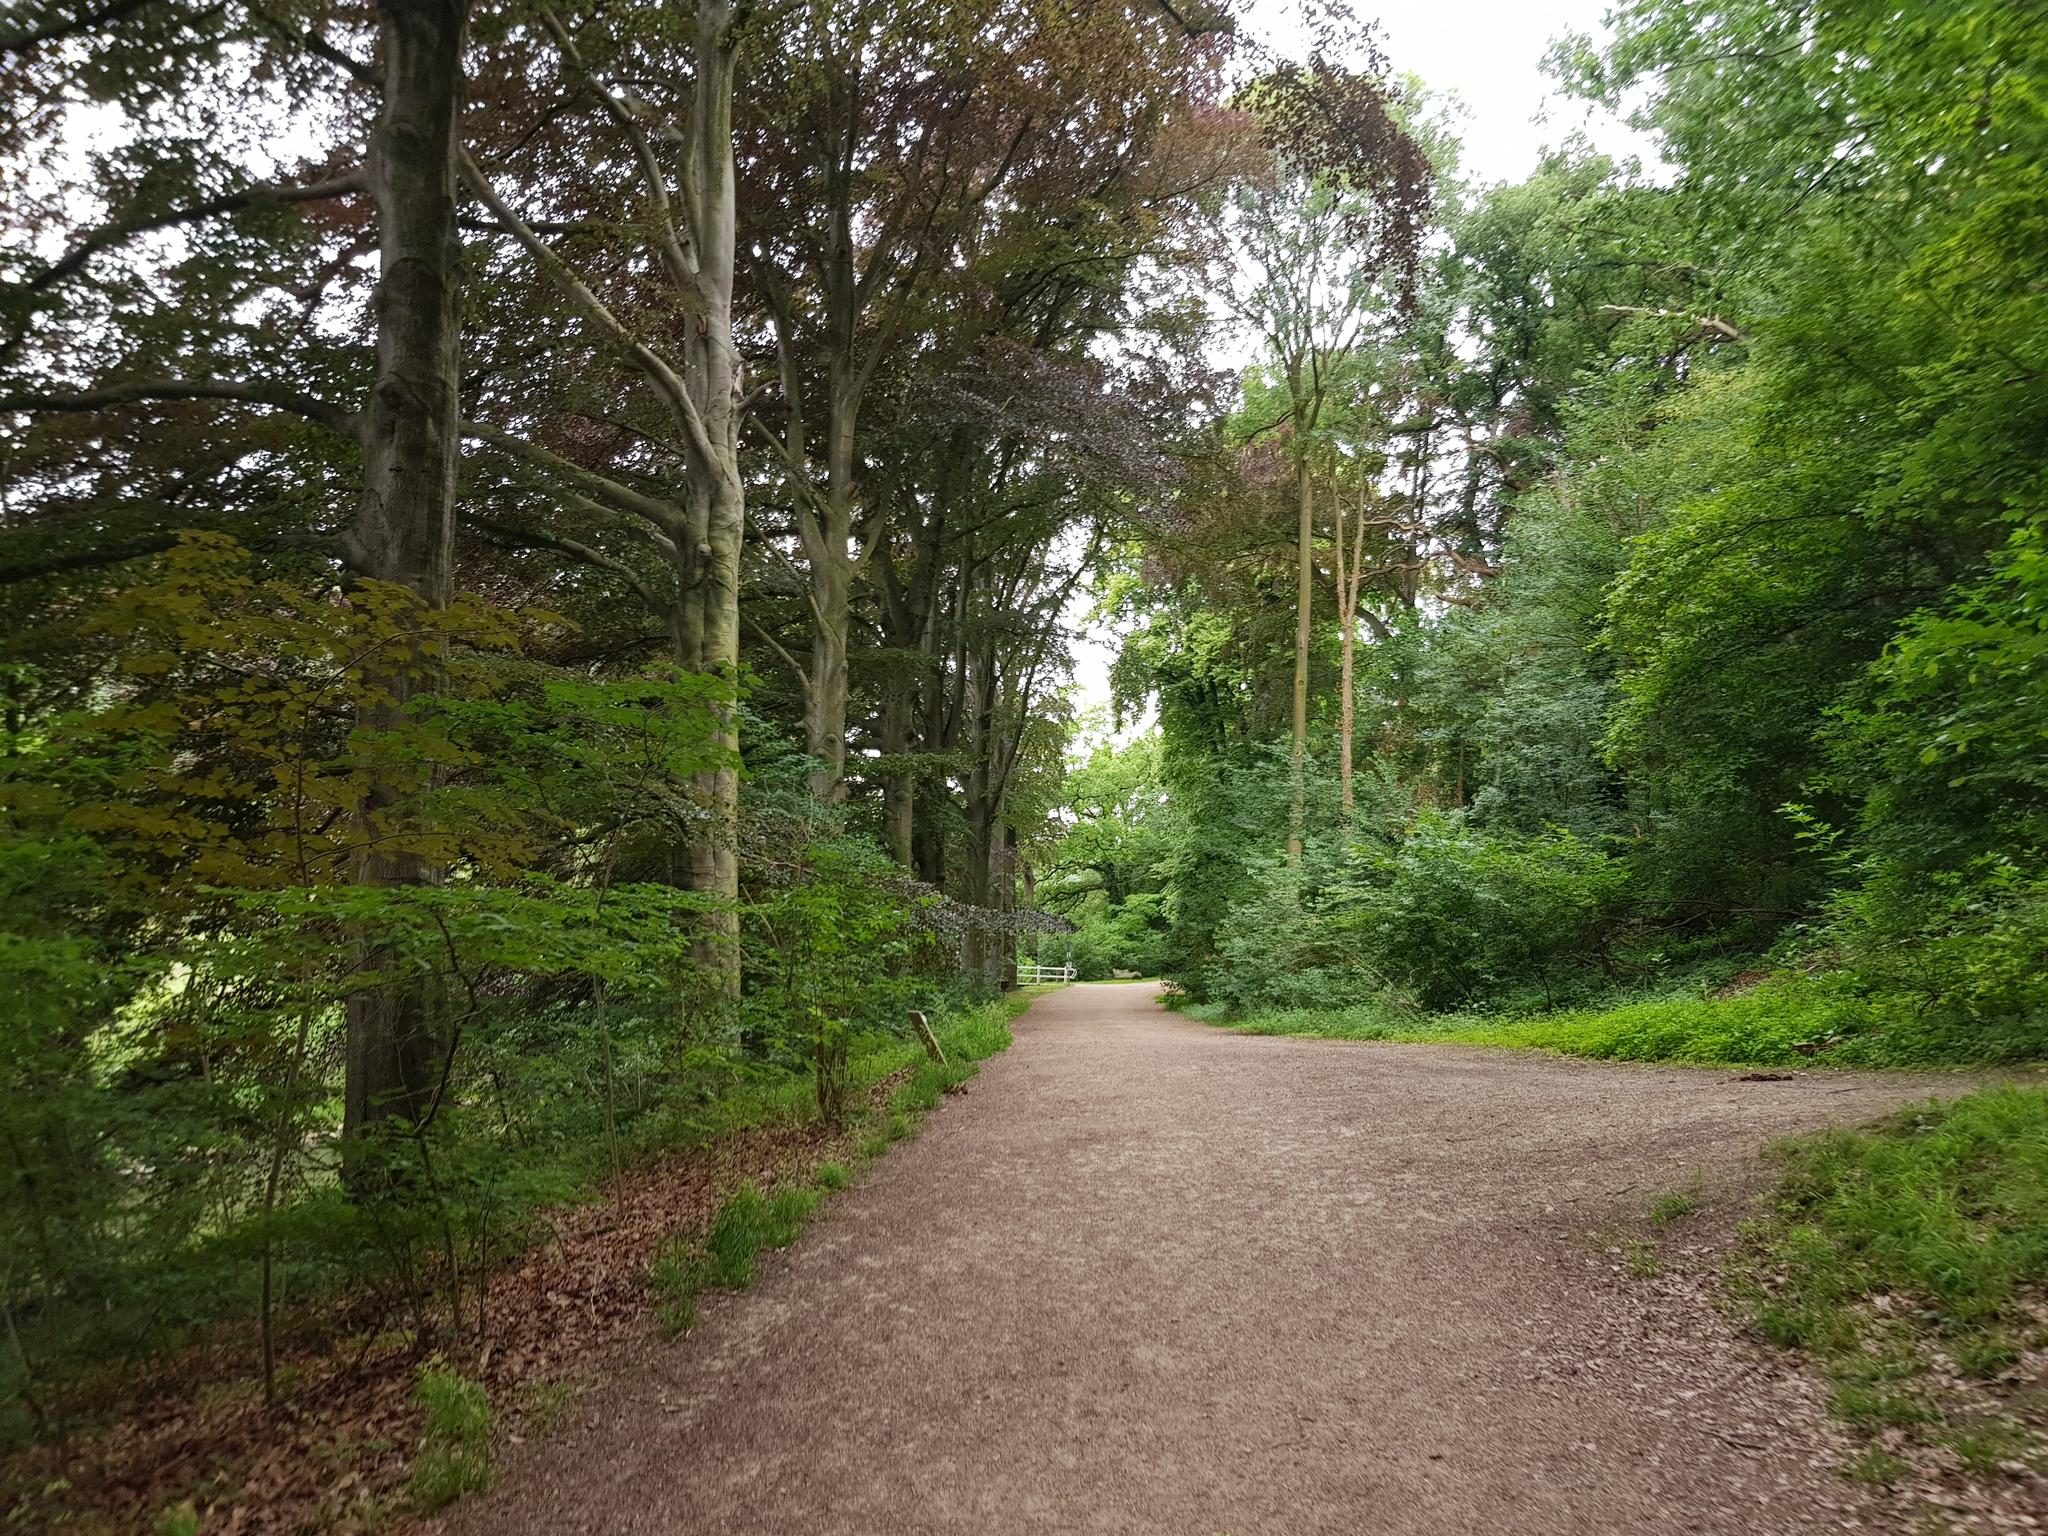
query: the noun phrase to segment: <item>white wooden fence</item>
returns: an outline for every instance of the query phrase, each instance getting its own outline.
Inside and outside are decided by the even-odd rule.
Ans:
[[[1072,982],[1076,976],[1076,968],[1070,965],[1051,966],[1030,962],[1020,962],[1017,967],[1017,980],[1020,985],[1027,985],[1054,982]]]

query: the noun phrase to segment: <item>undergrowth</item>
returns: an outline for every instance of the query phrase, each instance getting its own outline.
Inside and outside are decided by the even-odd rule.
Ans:
[[[1959,1383],[1993,1380],[2048,1343],[2041,1303],[2048,1294],[2048,1090],[2003,1087],[1913,1108],[1870,1130],[1828,1129],[1771,1148],[1784,1170],[1773,1213],[1747,1228],[1748,1252],[1734,1283],[1755,1331],[1774,1344],[1806,1350],[1824,1362],[1832,1381],[1831,1407],[1838,1417],[1867,1432],[1906,1431],[1922,1443],[1940,1445],[1976,1471],[2021,1467],[2040,1459],[2048,1405],[1965,1390]]]
[[[843,1160],[829,1159],[817,1163],[807,1180],[765,1191],[746,1183],[721,1205],[703,1237],[679,1232],[660,1248],[648,1269],[659,1325],[671,1337],[695,1326],[698,1296],[708,1290],[745,1290],[754,1282],[756,1254],[792,1244],[824,1196],[849,1184],[854,1172]],[[1011,1044],[1010,1022],[1042,988],[1028,990],[968,1011],[934,1026],[947,1060],[931,1061],[915,1043],[867,1051],[854,1059],[853,1080],[863,1090],[908,1067],[908,1075],[851,1136],[861,1161],[878,1157],[894,1142],[913,1134],[922,1118],[946,1094],[976,1074],[978,1062]]]
[[[1982,1066],[2039,1060],[2048,1055],[2048,1019],[1989,1018],[1920,1012],[1899,999],[1864,996],[1851,976],[1785,973],[1732,997],[1687,992],[1596,1006],[1532,1013],[1422,1013],[1391,998],[1371,999],[1332,1009],[1274,1010],[1236,1016],[1215,1004],[1185,1004],[1186,1016],[1250,1033],[1536,1049],[1592,1058],[1714,1065],[1786,1066],[1815,1065],[1867,1068]]]

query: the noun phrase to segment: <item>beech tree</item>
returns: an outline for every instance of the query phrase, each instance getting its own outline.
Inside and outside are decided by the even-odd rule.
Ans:
[[[37,413],[94,412],[154,402],[221,401],[291,412],[342,438],[361,456],[353,512],[327,546],[353,576],[398,587],[427,609],[445,606],[451,594],[456,483],[461,279],[452,160],[461,103],[466,2],[379,6],[372,65],[312,27],[254,19],[238,25],[213,12],[179,15],[194,48],[231,67],[245,49],[279,53],[293,76],[342,74],[374,113],[359,163],[303,182],[232,181],[238,167],[217,165],[229,188],[202,198],[165,197],[164,161],[203,159],[213,152],[201,131],[182,143],[136,138],[107,167],[114,173],[81,196],[108,209],[102,222],[67,232],[61,253],[9,277],[8,298],[18,312],[8,347],[16,377],[46,381],[0,398],[0,409]],[[277,373],[239,373],[235,325],[202,313],[108,364],[101,379],[74,380],[80,355],[67,351],[41,324],[77,288],[101,283],[94,266],[123,257],[150,237],[200,239],[203,225],[271,207],[310,205],[359,196],[373,212],[379,265],[369,308],[375,368],[356,404],[344,404],[291,378],[295,357],[279,356]],[[447,1047],[432,989],[396,976],[350,995],[344,1126],[356,1134],[393,1115],[416,1120],[426,1111]],[[371,775],[359,811],[355,878],[371,888],[433,885],[439,865],[404,833],[408,795],[402,783]],[[434,644],[424,641],[386,650],[375,662],[382,686],[365,701],[360,726],[371,733],[391,730],[415,694],[432,689],[437,663]],[[62,45],[89,23],[40,28],[10,51],[61,52],[44,74],[53,111],[81,57]],[[347,243],[297,290],[315,305],[355,245]],[[115,78],[114,101],[144,100],[164,82],[143,70]],[[373,975],[392,958],[373,933],[363,932],[361,963]],[[177,377],[147,371],[163,355],[187,365]],[[142,552],[130,546],[101,552],[109,560]],[[142,174],[121,176],[123,159]]]
[[[966,10],[910,11],[870,0],[856,6],[807,5],[791,40],[765,60],[742,108],[743,265],[763,317],[763,350],[773,350],[775,388],[761,415],[791,507],[810,626],[809,659],[798,668],[815,793],[830,803],[844,798],[853,589],[886,536],[889,499],[870,485],[862,424],[878,374],[898,354],[915,355],[934,328],[947,336],[942,354],[957,356],[975,341],[946,310],[987,311],[992,333],[1001,317],[982,303],[980,261],[1009,241],[1053,249],[1072,238],[1084,263],[1092,230],[1105,222],[1090,200],[1148,199],[1159,203],[1187,193],[1168,178],[1146,181],[1163,143],[1214,91],[1220,40],[1191,34],[1160,10],[1104,0],[1057,14],[991,0]]]
[[[1428,205],[1431,173],[1426,154],[1399,119],[1383,62],[1369,49],[1361,66],[1351,70],[1324,56],[1276,71],[1246,94],[1245,106],[1258,123],[1271,160],[1261,176],[1237,195],[1233,227],[1239,277],[1231,297],[1240,322],[1258,341],[1259,362],[1283,389],[1284,418],[1253,426],[1255,433],[1285,428],[1295,481],[1297,582],[1291,756],[1295,787],[1287,844],[1289,861],[1298,865],[1302,850],[1315,540],[1313,456],[1339,376],[1387,305],[1382,278],[1412,284]]]
[[[506,474],[543,492],[541,515],[509,523],[478,510],[481,531],[621,575],[665,627],[674,663],[738,686],[740,561],[745,525],[745,488],[739,454],[745,372],[733,338],[736,189],[731,122],[734,81],[746,23],[740,7],[710,0],[693,10],[621,20],[536,8],[536,36],[516,32],[492,65],[493,136],[503,153],[462,154],[463,178],[488,214],[487,232],[512,244],[552,303],[568,307],[584,331],[580,356],[616,377],[609,390],[571,369],[551,347],[538,380],[530,366],[480,385],[469,435],[507,463]],[[699,959],[728,995],[738,992],[737,714],[729,710],[721,738],[732,761],[704,772],[697,791],[707,821],[681,849],[683,883],[712,899]],[[578,533],[590,523],[656,557],[655,571]],[[528,91],[536,67],[555,75],[560,95],[538,116]],[[662,100],[615,77],[664,82]],[[588,173],[593,158],[616,173],[593,184]],[[550,302],[528,291],[530,324]],[[518,190],[501,190],[497,177],[510,174]]]

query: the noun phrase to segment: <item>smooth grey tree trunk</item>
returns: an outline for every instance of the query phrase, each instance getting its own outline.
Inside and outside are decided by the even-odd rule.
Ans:
[[[676,659],[684,666],[717,675],[737,687],[740,650],[739,569],[744,532],[744,490],[739,461],[742,368],[733,342],[731,317],[735,270],[736,188],[731,119],[735,62],[734,7],[723,0],[703,0],[695,14],[695,85],[683,201],[695,237],[695,308],[683,349],[683,381],[704,430],[685,434],[689,483],[685,492],[690,570],[681,585],[679,628],[691,637]],[[718,904],[706,918],[695,956],[722,994],[736,998],[741,977],[738,938],[738,716],[736,704],[721,709],[719,743],[733,760],[698,777],[696,792],[709,814],[708,834],[693,845],[685,878],[687,886]]]
[[[349,561],[360,575],[404,587],[425,607],[445,607],[451,595],[459,437],[461,252],[457,229],[455,135],[463,98],[463,50],[468,0],[387,0],[378,6],[384,94],[370,139],[365,175],[380,225],[380,274],[373,301],[378,373],[361,418],[364,476],[362,496],[348,540]],[[448,1048],[443,1011],[433,985],[399,975],[351,997],[347,1009],[344,1134],[354,1136],[395,1115],[417,1123],[430,1107]],[[366,842],[353,874],[362,886],[393,888],[436,883],[443,872],[392,834],[402,792],[389,780],[373,780],[366,796]],[[443,661],[435,645],[424,643],[394,650],[377,680],[388,697],[363,708],[358,724],[370,732],[393,728],[410,700],[433,687]],[[377,933],[359,933],[360,961],[370,971],[389,968],[396,957]]]

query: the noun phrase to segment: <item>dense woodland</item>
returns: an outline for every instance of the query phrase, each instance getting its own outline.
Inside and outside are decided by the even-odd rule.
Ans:
[[[1576,94],[1636,110],[1669,163],[1645,170],[1567,143],[1521,185],[1464,184],[1451,113],[1412,90],[1407,121],[1433,163],[1430,229],[1413,282],[1356,250],[1343,215],[1350,187],[1302,168],[1235,192],[1229,303],[1252,352],[1242,391],[1215,429],[1228,472],[1110,564],[1102,599],[1128,631],[1115,683],[1127,723],[1156,701],[1156,727],[1098,734],[1068,783],[1074,821],[1039,892],[1080,926],[1071,948],[1083,972],[1163,971],[1201,1002],[1233,1012],[1351,1009],[1356,1030],[1400,1029],[1451,1010],[1501,1015],[1761,986],[1738,1007],[1640,1010],[1642,1028],[1738,1032],[1768,1054],[1830,1042],[1874,1061],[2024,1059],[2041,1054],[2048,925],[2043,515],[2048,509],[2044,192],[2048,192],[2048,19],[2031,6],[1623,5],[1610,47],[1558,46],[1551,67]]]
[[[908,1050],[907,1017],[970,1018],[1030,954],[1090,976],[1163,975],[1211,1017],[1310,1012],[1366,1034],[1568,1016],[1619,1054],[1956,1062],[2042,1056],[2048,1001],[2048,12],[1999,0],[1628,0],[1607,43],[1559,42],[1550,67],[1569,93],[1637,116],[1663,159],[1622,163],[1568,137],[1519,185],[1479,185],[1459,169],[1458,106],[1382,57],[1356,16],[1316,9],[1291,57],[1219,7],[1152,0],[835,4],[26,0],[0,21],[0,584],[6,747],[0,762],[0,1441],[62,1437],[121,1363],[220,1340],[275,1394],[279,1352],[311,1340],[396,1338],[412,1355],[479,1342],[486,1279],[543,1210],[768,1106],[838,1125]],[[1071,681],[1073,626],[1089,611],[1121,644],[1110,711],[1084,709]]]

